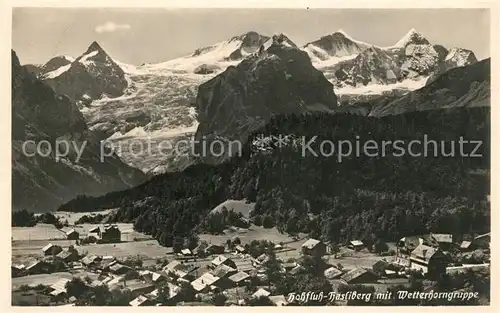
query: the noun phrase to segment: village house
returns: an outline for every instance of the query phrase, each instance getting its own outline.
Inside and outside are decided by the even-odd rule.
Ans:
[[[300,273],[301,271],[305,269],[302,265],[298,264],[288,272],[292,275],[296,275]]]
[[[322,242],[318,240],[312,238],[308,240],[302,245],[302,252],[305,254],[313,256],[322,256],[326,254],[326,245]]]
[[[252,293],[252,298],[259,298],[264,297],[268,297],[272,294],[270,292],[262,288],[259,288],[253,295]]]
[[[179,295],[182,288],[179,286],[171,283],[167,283],[169,292],[168,299],[171,301],[176,301]],[[146,295],[149,297],[154,299],[158,297],[159,295],[159,289],[156,289]]]
[[[195,291],[199,293],[207,291],[208,291],[215,288],[212,287],[216,287],[215,283],[216,284],[220,278],[211,274],[212,273],[206,273],[201,276],[195,280],[191,282],[191,285]]]
[[[102,261],[102,257],[101,256],[93,255],[88,255],[81,259],[82,264],[86,266],[87,267],[97,267],[100,262]]]
[[[78,240],[79,238],[79,233],[74,229],[72,229],[66,232],[66,236],[67,240]]]
[[[52,285],[50,287],[52,290],[50,294],[53,296],[57,296],[56,297],[67,293],[66,286],[67,283],[71,281],[71,280],[66,278],[62,278]]]
[[[469,271],[473,271],[474,272],[484,270],[490,271],[490,266],[489,262],[484,264],[465,264],[461,266],[447,267],[446,269],[446,273],[449,274],[465,273]]]
[[[222,278],[226,278],[236,273],[237,273],[237,269],[230,267],[224,264],[221,264],[213,269],[211,272],[214,275],[222,279]]]
[[[335,279],[343,275],[343,272],[337,268],[332,266],[332,267],[327,268],[324,272],[324,275],[326,279],[331,280]]]
[[[23,264],[17,265],[12,264],[11,267],[11,277],[17,277],[22,276],[25,272],[26,269],[24,265]]]
[[[182,255],[186,257],[191,256],[193,255],[191,251],[192,250],[186,249],[182,249],[181,252]]]
[[[243,254],[246,253],[246,248],[244,246],[240,245],[236,245],[234,248],[235,252]]]
[[[115,225],[107,225],[101,235],[101,241],[107,243],[116,243],[121,242],[121,232],[117,226]]]
[[[438,249],[422,244],[421,244],[411,252],[410,257],[410,268],[416,270],[421,271],[425,274],[432,278],[438,277],[440,274],[445,273],[447,261],[445,255]]]
[[[268,297],[271,302],[273,302],[275,306],[286,306],[288,303],[285,296],[283,295],[278,295],[274,296],[270,296]]]
[[[233,283],[234,286],[242,286],[250,277],[250,275],[244,272],[241,272],[241,271],[229,276],[229,280]]]
[[[348,248],[355,251],[359,251],[365,248],[365,246],[363,242],[359,240],[352,240],[354,241],[350,241],[348,245]]]
[[[249,272],[253,270],[254,268],[252,260],[248,259],[236,259],[238,260],[234,260],[236,267],[238,271],[247,272]]]
[[[223,255],[218,255],[217,257],[212,260],[211,265],[214,268],[222,264],[226,265],[233,268],[236,268],[236,266],[235,262],[231,259],[228,258]]]
[[[56,258],[60,259],[65,262],[68,263],[73,262],[78,260],[79,258],[78,252],[75,250],[70,250],[72,251],[66,250],[68,251],[61,251],[58,255],[57,253]]]
[[[114,274],[116,275],[120,275],[125,274],[133,269],[129,268],[131,267],[118,263],[115,263],[109,267],[109,271]]]
[[[155,302],[147,297],[142,295],[140,295],[137,297],[129,303],[130,306],[135,307],[147,306],[151,306],[155,304]]]
[[[378,277],[371,269],[367,269],[362,267],[358,267],[354,269],[341,276],[341,280],[343,283],[350,284],[354,284],[373,283],[377,281]]]
[[[409,236],[401,238],[398,242],[396,246],[397,250],[397,255],[401,257],[408,257],[415,248],[422,244],[429,246],[434,247],[438,246],[438,244],[432,236],[429,234],[427,235],[413,236]]]
[[[384,260],[379,260],[372,265],[372,270],[378,275],[384,275],[386,270],[391,268],[391,265],[388,261]]]
[[[31,275],[36,274],[50,273],[52,270],[52,265],[46,262],[41,260],[37,260],[26,267],[26,273]]]
[[[218,245],[210,244],[204,251],[206,255],[221,254],[223,254],[225,250],[224,246],[220,245]]]
[[[486,233],[486,234],[479,235],[475,237],[473,243],[475,247],[483,249],[490,249],[491,235],[490,233]]]
[[[286,262],[282,264],[282,268],[286,271],[284,272],[289,272],[289,271],[297,266],[297,263],[295,262]]]
[[[453,238],[452,234],[439,234],[431,233],[431,237],[437,242],[438,247],[442,250],[449,250],[451,247],[453,243]]]
[[[167,278],[165,275],[151,271],[147,270],[145,270],[140,272],[139,273],[139,274],[142,278],[145,281],[149,283],[157,283],[162,282],[167,280]]]
[[[464,240],[465,241],[462,241],[459,247],[460,251],[462,252],[466,252],[474,250],[474,244],[473,246],[472,241],[468,241]]]
[[[61,252],[63,250],[62,247],[58,246],[59,245],[54,245],[51,243],[48,244],[42,248],[42,252],[44,256],[54,256]]]
[[[92,227],[88,232],[88,236],[93,236],[97,238],[100,238],[101,232],[101,228],[98,226],[94,227]]]
[[[184,264],[177,260],[173,260],[164,267],[163,268],[163,272],[167,274],[168,275],[170,274],[175,276],[179,278],[185,279],[189,282],[193,278],[193,273],[197,268],[197,266],[188,266]]]
[[[125,281],[126,290],[127,288],[131,293],[135,297],[149,293],[155,290],[155,286],[153,284],[147,283],[144,282],[136,279],[136,280]]]

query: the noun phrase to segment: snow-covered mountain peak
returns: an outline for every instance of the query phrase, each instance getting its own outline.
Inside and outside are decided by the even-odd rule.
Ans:
[[[104,49],[101,46],[97,41],[93,41],[84,54],[87,54],[93,51],[103,52],[105,53]]]
[[[475,55],[471,50],[455,47],[450,50],[449,51],[445,59],[446,66],[447,65],[453,67],[459,67],[471,64],[477,62],[477,59]]]
[[[418,32],[413,28],[412,28],[392,47],[397,48],[405,48],[407,45],[412,44],[429,44],[429,42],[423,35]]]

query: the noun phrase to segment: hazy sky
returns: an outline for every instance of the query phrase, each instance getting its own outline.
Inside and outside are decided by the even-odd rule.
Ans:
[[[490,21],[487,9],[325,9],[304,10],[300,9],[143,9],[78,9],[56,8],[15,8],[13,12],[13,48],[18,54],[22,63],[44,63],[54,56],[63,54],[75,57],[83,53],[93,40],[97,40],[113,58],[123,62],[134,64],[159,62],[192,53],[195,49],[222,41],[251,30],[267,35],[282,32],[288,35],[296,44],[301,45],[341,29],[356,39],[382,46],[394,45],[409,29],[414,28],[421,33],[432,43],[438,43],[450,48],[456,46],[473,50],[478,59],[489,57]]]

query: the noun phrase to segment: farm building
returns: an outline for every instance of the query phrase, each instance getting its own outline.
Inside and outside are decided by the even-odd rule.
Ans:
[[[326,245],[322,242],[318,240],[312,238],[308,240],[302,245],[302,251],[304,254],[318,256],[322,256],[326,254]]]
[[[372,283],[377,281],[378,277],[371,269],[361,268],[363,267],[358,267],[354,269],[341,276],[341,279],[344,283],[349,284],[353,284]]]
[[[438,277],[440,274],[445,273],[446,269],[447,262],[444,254],[438,249],[428,246],[421,244],[416,249],[411,252],[410,257],[410,269],[420,270],[431,277]]]
[[[337,268],[332,266],[324,271],[324,274],[325,278],[330,279],[330,280],[335,279],[339,277],[343,274],[343,272]]]
[[[233,268],[236,268],[236,265],[234,261],[228,258],[223,255],[220,255],[213,259],[211,263],[212,267],[216,267],[222,264],[226,265]]]
[[[193,255],[191,251],[192,250],[186,249],[182,249],[181,252],[182,255],[185,256],[191,256]]]
[[[46,256],[54,256],[61,252],[63,250],[62,247],[58,246],[59,245],[54,245],[51,243],[48,244],[42,248],[43,255]]]
[[[116,243],[121,241],[121,232],[117,226],[115,225],[107,225],[101,235],[101,238],[102,242],[111,243]]]
[[[490,233],[486,233],[475,237],[473,243],[475,247],[483,249],[489,249],[490,247],[491,235]]]
[[[79,238],[79,233],[74,229],[72,229],[66,232],[66,238],[69,240],[78,240]]]
[[[365,246],[363,242],[359,240],[352,240],[354,241],[350,241],[348,245],[348,248],[356,251],[359,251],[365,248]]]

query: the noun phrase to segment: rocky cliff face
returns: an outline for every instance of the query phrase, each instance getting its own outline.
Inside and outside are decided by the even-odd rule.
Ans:
[[[422,86],[428,77],[434,77],[450,69],[475,63],[477,61],[472,51],[460,48],[454,48],[449,51],[443,46],[430,43],[423,35],[412,29],[394,45],[389,47],[379,47],[354,39],[341,31],[337,32],[305,45],[303,49],[308,53],[315,67],[321,70],[337,89],[339,94],[352,93],[363,93],[363,86],[372,86],[374,91],[377,86],[393,86],[397,90],[401,84],[401,89],[405,89],[409,86]],[[380,87],[380,91],[388,89]]]
[[[49,68],[56,68],[51,71],[45,71],[42,78],[45,82],[54,88],[57,93],[66,95],[76,101],[80,100],[97,99],[103,96],[114,97],[120,96],[128,86],[124,71],[120,67],[101,47],[97,42],[93,42],[84,53],[73,61],[59,67],[53,66]]]
[[[141,172],[126,165],[114,155],[107,157],[101,162],[100,142],[88,128],[81,114],[74,103],[67,96],[58,94],[43,82],[29,73],[20,64],[16,54],[12,50],[12,175],[13,209],[26,209],[37,212],[55,209],[60,204],[71,199],[80,194],[99,195],[114,190],[122,189],[133,186],[143,181],[146,177]],[[55,157],[56,142],[60,142],[61,151],[66,151],[64,143],[68,143],[68,154],[59,159]],[[77,161],[78,150],[83,147],[81,158]],[[40,144],[44,140],[48,142]]]
[[[247,58],[235,67],[231,66],[222,73],[199,87],[196,102],[199,124],[195,137],[197,141],[209,143],[216,139],[224,141],[235,140],[244,141],[249,133],[260,127],[274,115],[279,114],[301,113],[318,110],[331,111],[337,107],[337,99],[333,91],[333,87],[320,72],[313,67],[306,53],[297,48],[274,43],[264,53]]]
[[[354,87],[371,84],[392,84],[402,80],[402,75],[400,67],[397,61],[391,53],[372,46],[362,52],[351,61],[341,64],[335,74],[335,81],[337,86],[343,86],[348,85]]]
[[[391,101],[380,101],[374,105],[370,113],[371,116],[381,116],[395,114],[399,114],[411,111],[417,111],[455,107],[490,106],[490,59],[487,59],[467,66],[455,68],[448,71],[435,77],[432,82],[422,88]]]

